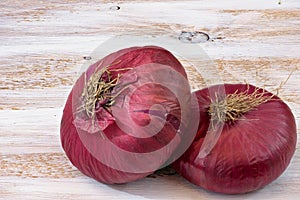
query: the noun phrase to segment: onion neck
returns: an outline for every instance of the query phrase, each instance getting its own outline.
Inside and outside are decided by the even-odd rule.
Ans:
[[[112,78],[111,71],[106,67],[92,74],[89,80],[86,84],[83,91],[82,95],[83,101],[83,108],[89,118],[93,118],[95,116],[95,112],[102,107],[103,108],[107,110],[113,105],[114,101],[114,99],[111,93],[113,89],[118,83],[120,76],[118,73],[117,77]]]
[[[111,113],[111,107],[115,102],[115,98],[124,90],[122,90],[116,94],[112,94],[113,90],[119,83],[119,81],[122,75],[119,71],[127,71],[133,68],[122,68],[108,69],[113,65],[120,64],[121,61],[118,61],[107,66],[100,69],[100,64],[96,68],[94,73],[90,77],[88,81],[85,80],[85,85],[82,94],[82,105],[78,108],[77,112],[85,111],[88,118],[94,119],[97,110],[104,108],[107,112]]]
[[[239,119],[246,113],[252,110],[258,106],[272,99],[274,95],[266,95],[267,91],[256,88],[253,92],[249,92],[249,88],[245,91],[241,92],[237,90],[235,93],[229,94],[226,95],[225,98],[218,98],[211,103],[208,109],[208,113],[210,116],[212,121],[217,122],[233,122]]]

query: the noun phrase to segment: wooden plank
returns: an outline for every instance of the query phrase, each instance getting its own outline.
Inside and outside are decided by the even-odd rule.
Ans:
[[[300,195],[300,161],[299,138],[295,155],[287,171],[278,179],[266,187],[256,192],[244,195],[229,196],[212,193],[196,187],[177,175],[143,179],[129,184],[109,186],[97,182],[81,174],[66,158],[60,144],[59,129],[63,106],[70,90],[80,73],[85,62],[83,57],[91,54],[96,47],[115,35],[143,36],[147,35],[156,38],[167,36],[176,40],[182,31],[204,31],[210,35],[211,40],[198,44],[214,64],[214,68],[221,80],[228,82],[241,82],[246,81],[273,91],[293,72],[290,78],[279,91],[279,95],[285,100],[292,109],[297,121],[298,135],[300,131],[300,91],[299,87],[300,73],[299,43],[300,35],[300,4],[298,0],[283,1],[280,6],[276,0],[265,2],[257,0],[237,2],[233,0],[221,1],[176,1],[134,0],[113,2],[104,0],[96,0],[85,2],[77,0],[51,1],[27,0],[22,1],[4,0],[0,2],[0,166],[0,199],[150,199],[297,199]],[[213,73],[203,67],[200,75],[185,62],[190,81],[195,88],[207,86],[203,76]],[[202,67],[200,57],[195,57],[193,62],[199,62]],[[120,6],[119,10],[113,6]]]

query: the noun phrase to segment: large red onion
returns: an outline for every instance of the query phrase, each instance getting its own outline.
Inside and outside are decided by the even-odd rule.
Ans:
[[[174,168],[184,177],[191,182],[201,187],[211,191],[230,194],[244,193],[256,190],[265,186],[274,180],[282,174],[289,164],[295,150],[296,142],[296,128],[294,116],[288,106],[278,97],[264,90],[251,85],[241,84],[227,84],[223,85],[218,85],[203,89],[196,92],[200,111],[200,122],[196,138],[184,155],[173,164]]]
[[[74,86],[67,100],[64,110],[61,125],[61,140],[63,148],[71,162],[83,173],[101,182],[110,184],[115,183],[124,183],[142,178],[150,174],[168,162],[171,162],[179,157],[175,155],[178,149],[186,150],[194,137],[182,134],[192,127],[187,124],[194,120],[189,118],[192,113],[190,112],[191,98],[189,86],[184,69],[178,60],[168,51],[163,48],[152,46],[136,47],[124,49],[109,55],[92,65],[87,70],[78,80]]]

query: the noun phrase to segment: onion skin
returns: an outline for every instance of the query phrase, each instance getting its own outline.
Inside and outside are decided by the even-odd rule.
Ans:
[[[247,193],[261,188],[272,182],[281,175],[288,166],[295,151],[297,136],[295,119],[289,107],[280,99],[274,95],[271,100],[261,104],[252,110],[244,114],[242,120],[237,120],[232,123],[225,122],[220,136],[212,150],[203,158],[197,158],[207,132],[210,121],[210,116],[207,111],[212,101],[210,97],[214,92],[218,91],[221,87],[225,87],[225,94],[232,94],[237,90],[241,92],[245,91],[249,94],[253,93],[256,87],[251,85],[239,84],[227,84],[213,86],[195,92],[198,100],[200,115],[200,121],[196,138],[190,147],[172,166],[185,178],[192,183],[208,190],[220,193],[231,194]],[[273,95],[265,90],[264,96],[271,96]]]
[[[118,170],[104,164],[97,159],[86,147],[79,135],[78,130],[74,124],[74,103],[80,96],[84,86],[84,76],[82,75],[75,84],[67,100],[63,113],[60,132],[62,146],[67,156],[75,167],[77,167],[82,173],[99,181],[108,184],[121,183],[125,183],[140,179],[152,173],[153,172],[138,173],[134,173]],[[136,138],[123,132],[114,121],[113,117],[108,114],[103,111],[97,113],[97,120],[105,122],[102,130],[105,135],[112,143],[128,152],[141,153],[150,152],[165,146],[176,134],[176,126],[173,119],[168,119],[163,129],[155,136],[147,138]],[[129,66],[133,68],[137,66],[149,63],[157,63],[170,66],[179,73],[186,78],[187,77],[184,69],[178,60],[169,52],[163,48],[153,46],[135,47],[121,50],[111,54],[94,64],[90,66],[86,73],[89,78],[101,61],[103,66],[109,65],[116,62],[112,67],[112,69],[124,68]],[[148,105],[162,102],[166,102],[172,106],[170,113],[178,119],[181,114],[176,97],[162,87],[152,84],[148,84],[138,89],[130,102],[129,110],[139,109],[140,103],[143,102]],[[124,163],[118,163],[118,157],[110,158],[110,150],[98,145],[101,138],[99,134],[91,134],[87,131],[82,134],[89,146],[97,152],[107,154],[108,159],[114,159],[117,165],[121,165]],[[147,124],[149,120],[149,114],[141,112],[132,114],[132,118],[140,125]],[[157,162],[164,163],[172,153],[176,147],[174,144],[161,158],[156,158],[145,163],[146,166],[148,163]],[[150,100],[146,95],[158,97]],[[135,165],[134,161],[128,160],[128,164]],[[146,100],[144,102],[141,95],[145,95]],[[121,64],[115,61],[122,60]]]

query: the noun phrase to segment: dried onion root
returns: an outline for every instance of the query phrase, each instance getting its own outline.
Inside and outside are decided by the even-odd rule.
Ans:
[[[237,120],[240,120],[242,115],[254,109],[258,106],[271,100],[275,95],[266,96],[267,92],[263,89],[262,92],[260,88],[255,88],[254,92],[250,92],[249,89],[250,86],[247,84],[248,89],[242,92],[238,90],[231,94],[227,94],[225,98],[219,97],[215,92],[216,100],[212,100],[212,102],[209,107],[208,112],[212,121],[214,121],[218,123],[222,122],[226,122],[230,121],[233,122]]]
[[[114,87],[118,85],[120,77],[123,75],[119,73],[118,72],[117,77],[113,78],[111,74],[111,72],[130,70],[133,68],[111,69],[109,69],[109,65],[96,72],[92,74],[90,78],[85,86],[82,94],[83,104],[83,105],[78,108],[76,112],[80,112],[85,111],[89,118],[90,118],[94,119],[97,107],[102,107],[108,111],[110,111],[110,107],[114,104],[115,100],[115,99],[122,91],[117,94],[113,95],[112,96],[112,91]],[[121,61],[116,62],[120,63]],[[96,105],[99,104],[98,106]]]

